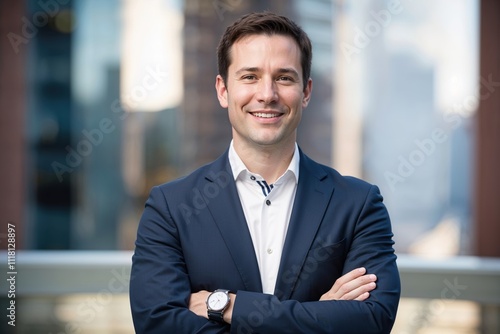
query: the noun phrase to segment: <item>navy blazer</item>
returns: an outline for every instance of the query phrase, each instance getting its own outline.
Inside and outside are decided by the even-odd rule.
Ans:
[[[139,224],[130,282],[130,299],[134,325],[137,333],[360,333],[389,333],[394,322],[400,296],[400,282],[394,252],[390,219],[377,187],[355,178],[342,176],[333,169],[315,162],[300,151],[300,171],[296,195],[284,246],[274,295],[262,293],[260,274],[252,242],[229,163],[226,151],[220,158],[184,177],[152,189]],[[198,316],[188,309],[190,294],[202,290],[212,291],[219,288],[228,289],[237,293],[231,325],[217,323]],[[365,301],[319,301],[320,296],[328,291],[340,276],[358,267],[363,267],[378,277],[376,288]]]

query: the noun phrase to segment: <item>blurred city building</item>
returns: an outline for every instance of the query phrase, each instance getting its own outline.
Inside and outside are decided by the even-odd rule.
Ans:
[[[144,202],[151,187],[183,175],[220,155],[227,147],[231,133],[226,112],[220,108],[214,90],[214,79],[217,73],[215,48],[225,27],[241,14],[252,11],[271,10],[291,16],[310,34],[314,48],[312,75],[314,82],[313,100],[305,112],[299,132],[299,145],[315,159],[337,168],[343,173],[365,178],[381,187],[393,219],[398,251],[407,252],[414,241],[446,220],[452,220],[460,229],[460,253],[468,253],[471,247],[473,151],[475,134],[471,122],[477,105],[463,105],[476,92],[478,79],[478,1],[462,1],[454,6],[454,15],[447,16],[446,5],[428,2],[394,6],[385,1],[212,1],[152,1],[146,6],[132,0],[105,1],[25,2],[24,12],[5,45],[5,52],[20,52],[16,60],[26,73],[23,89],[24,117],[23,136],[22,203],[19,225],[25,231],[22,243],[27,249],[132,249],[135,230]],[[412,35],[426,37],[408,39]]]
[[[0,105],[0,172],[2,220],[16,225],[18,248],[38,250],[132,250],[139,218],[151,187],[184,175],[219,156],[228,146],[231,135],[227,113],[219,106],[214,88],[217,71],[215,49],[226,26],[246,12],[268,10],[290,16],[308,32],[313,44],[313,100],[305,111],[298,135],[299,144],[311,157],[344,173],[357,176],[379,185],[392,218],[397,252],[432,256],[475,255],[500,257],[500,247],[496,239],[500,232],[500,209],[497,192],[500,185],[500,140],[499,49],[497,42],[499,6],[495,0],[391,1],[387,0],[252,0],[150,0],[146,2],[131,0],[27,0],[0,2]]]

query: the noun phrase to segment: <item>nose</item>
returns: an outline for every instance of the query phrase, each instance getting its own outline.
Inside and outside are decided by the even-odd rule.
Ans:
[[[276,82],[270,78],[262,78],[259,83],[257,90],[257,94],[256,95],[259,102],[267,105],[275,103],[278,99],[278,95],[277,91]]]

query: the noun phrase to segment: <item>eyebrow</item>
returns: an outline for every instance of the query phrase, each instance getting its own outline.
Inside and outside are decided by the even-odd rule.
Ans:
[[[299,74],[295,69],[291,68],[280,68],[279,70],[278,68],[278,73],[283,74],[289,74],[299,77]],[[235,72],[236,74],[237,75],[238,75],[245,72],[258,72],[260,68],[256,67],[243,67]]]
[[[296,77],[299,77],[299,74],[295,69],[291,68],[280,68],[278,71],[278,73],[285,74],[290,74]]]
[[[258,72],[259,68],[257,67],[244,67],[240,69],[235,72],[238,76],[240,73],[247,72]]]

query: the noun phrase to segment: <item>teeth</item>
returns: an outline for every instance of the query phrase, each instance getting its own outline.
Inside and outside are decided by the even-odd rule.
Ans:
[[[277,113],[253,113],[254,116],[264,118],[268,118],[277,117],[280,115]]]

